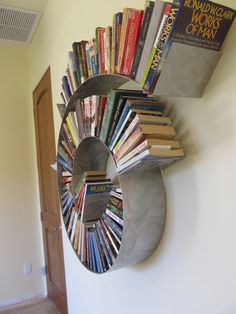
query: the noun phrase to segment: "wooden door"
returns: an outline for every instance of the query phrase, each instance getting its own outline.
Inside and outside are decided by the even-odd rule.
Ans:
[[[53,116],[51,87],[50,70],[49,68],[33,92],[34,110],[36,136],[37,150],[37,157],[39,178],[41,209],[41,216],[44,240],[44,246],[46,262],[48,296],[55,304],[60,312],[63,314],[67,313],[66,289],[65,280],[64,263],[62,241],[61,226],[59,208],[59,202],[57,190],[57,177],[56,172],[49,166],[54,162],[56,154]]]

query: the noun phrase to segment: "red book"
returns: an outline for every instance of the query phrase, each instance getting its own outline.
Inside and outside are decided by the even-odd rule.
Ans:
[[[121,69],[121,73],[126,75],[130,75],[135,52],[136,48],[142,20],[143,15],[143,11],[141,10],[134,10],[130,20],[129,23],[129,30],[127,38],[127,42],[124,51],[122,68]]]

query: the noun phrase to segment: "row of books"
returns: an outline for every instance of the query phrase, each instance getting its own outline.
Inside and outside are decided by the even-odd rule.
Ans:
[[[73,189],[72,184],[72,173],[61,165],[61,191],[60,195],[61,201],[62,214],[66,230],[69,238],[75,251],[84,265],[91,270],[95,272],[100,273],[107,271],[113,264],[118,254],[121,242],[123,226],[123,210],[122,193],[120,188],[112,185],[111,180],[106,178],[106,172],[102,171],[85,171]]]
[[[165,115],[166,107],[164,103],[155,98],[148,97],[141,91],[137,91],[118,89],[112,89],[106,97],[102,96],[92,96],[82,100],[78,100],[75,106],[75,111],[69,112],[63,124],[60,142],[58,148],[58,158],[63,160],[64,164],[69,170],[72,169],[74,152],[82,139],[88,136],[97,136],[106,144],[114,158],[119,173],[129,169],[136,165],[144,164],[151,167],[158,164],[164,166],[184,158],[184,153],[179,142],[175,139],[176,133],[171,121],[169,117]]]
[[[206,0],[190,1],[174,0],[170,3],[159,0],[154,1],[146,1],[143,10],[131,8],[124,8],[123,12],[119,12],[113,15],[113,22],[112,26],[102,27],[97,27],[95,31],[94,38],[73,43],[72,49],[69,53],[69,61],[62,82],[62,97],[64,102],[67,103],[74,92],[84,81],[91,77],[101,74],[119,73],[130,77],[140,84],[140,85],[147,93],[153,93],[155,87],[166,60],[171,46],[173,42],[219,51],[228,32],[235,18],[235,11],[225,6]]]

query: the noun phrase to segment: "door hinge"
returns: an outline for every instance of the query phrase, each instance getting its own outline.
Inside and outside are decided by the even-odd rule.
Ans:
[[[41,221],[43,221],[43,213],[41,211],[40,216]]]

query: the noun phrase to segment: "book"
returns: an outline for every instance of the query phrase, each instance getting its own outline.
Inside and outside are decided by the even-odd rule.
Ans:
[[[104,74],[105,72],[105,59],[104,42],[104,36],[105,28],[103,27],[97,27],[95,31],[96,35],[96,47],[97,55],[98,69],[98,73],[100,74]]]
[[[131,78],[134,79],[136,79],[135,78],[140,60],[142,53],[149,26],[151,18],[153,11],[154,3],[156,2],[151,1],[147,1],[148,3],[146,7],[145,8],[144,14],[140,31],[137,43],[136,49],[134,54],[134,58],[131,69],[130,74]]]
[[[65,103],[61,104],[62,103],[58,104],[57,103],[57,107],[61,117],[63,119],[66,109],[66,107]]]
[[[145,150],[149,148],[168,149],[168,150],[172,149],[176,149],[180,148],[180,144],[179,141],[170,140],[152,139],[146,139],[142,142],[122,158],[117,162],[117,167],[118,167],[133,157]]]
[[[123,226],[123,219],[118,216],[118,215],[114,213],[110,210],[107,208],[106,209],[106,214],[109,216],[115,221],[122,226]]]
[[[150,55],[143,76],[141,84],[146,92],[152,93],[156,83],[158,77],[157,73],[158,67],[162,57],[163,52],[165,48],[166,43],[170,35],[173,28],[179,12],[179,5],[175,5],[167,4],[165,8],[162,21],[158,32]]]
[[[173,127],[171,126],[148,125],[147,125],[139,125],[139,126],[128,138],[116,152],[113,157],[117,160],[121,159],[122,157],[128,153],[142,141],[143,139],[148,138],[168,139],[172,139],[175,135],[175,131]]]
[[[122,62],[123,58],[124,48],[127,41],[128,37],[127,27],[130,22],[130,20],[133,10],[136,10],[132,8],[124,8],[123,11],[122,22],[121,27],[119,44],[118,59],[117,69],[117,73],[120,73],[121,69]]]
[[[143,11],[141,10],[133,10],[131,17],[127,26],[126,35],[126,40],[124,48],[123,56],[120,68],[120,73],[126,75],[130,75],[132,63],[133,63],[134,55],[138,39],[138,37],[142,20],[143,15]]]
[[[111,26],[107,26],[105,29],[104,34],[103,32],[104,38],[104,54],[105,72],[106,74],[110,74],[111,72],[111,44],[112,28]]]
[[[74,55],[73,51],[69,51],[68,54],[68,65],[70,72],[73,88],[74,91],[78,88],[79,84],[79,80],[77,76],[76,64]]]
[[[96,131],[96,135],[98,138],[101,130],[101,126],[102,122],[105,109],[105,108],[107,101],[107,97],[105,96],[100,96],[99,101],[97,117],[97,124]]]
[[[81,83],[81,73],[79,57],[79,51],[78,42],[73,42],[72,46],[73,56],[74,56],[75,70],[78,83],[78,87]]]
[[[80,139],[86,138],[85,137],[85,130],[83,118],[83,103],[79,100],[81,99],[78,99],[75,105],[76,118],[77,120],[79,135]]]
[[[162,150],[154,149],[150,148],[152,149],[147,149],[141,153],[137,155],[121,165],[117,168],[118,172],[119,173],[123,171],[128,168],[129,169],[136,165],[138,163],[137,162],[141,161],[145,162],[145,161],[149,162],[150,161],[158,163],[159,160],[163,160],[163,159],[171,157],[172,158],[182,158],[184,157],[184,153],[182,148],[177,149],[173,150]]]
[[[210,1],[200,0],[195,3],[180,2],[180,8],[176,20],[169,36],[166,41],[162,54],[157,67],[155,67],[155,76],[152,85],[149,89],[151,94],[153,92],[169,52],[173,41],[181,44],[199,47],[210,50],[219,51],[230,28],[234,20],[236,11]],[[178,4],[179,1],[174,1]]]
[[[115,30],[115,66],[114,70],[116,74],[118,71],[119,54],[120,44],[121,31],[123,16],[123,12],[119,12],[115,14],[116,21]]]
[[[135,78],[135,82],[136,80],[139,84],[140,83],[143,76],[144,71],[154,42],[155,37],[161,21],[162,17],[163,9],[166,3],[160,0],[156,0],[155,3],[153,10],[146,37],[144,45],[139,64]]]
[[[172,8],[172,4],[170,3],[166,3],[164,9],[161,21],[152,47],[151,52],[147,61],[144,72],[142,76],[141,83],[140,81],[141,86],[143,86],[145,82],[148,72],[151,66],[156,53],[157,50],[159,53],[156,57],[157,59],[161,53],[161,49],[163,48],[164,44],[164,40],[168,39],[167,38],[166,33],[166,31],[163,31],[168,28],[168,35],[170,32],[172,27],[168,27],[168,23],[167,22]],[[174,19],[170,20],[173,21],[173,20]]]
[[[101,216],[104,211],[109,199],[109,195],[112,185],[112,183],[94,182],[96,183],[85,183],[85,189],[84,194],[83,207],[81,215],[81,218],[83,223],[93,221],[101,218]]]
[[[179,13],[171,36],[171,40],[177,42],[184,44],[196,46],[213,50],[219,51],[230,28],[234,20],[236,11],[228,7],[211,1],[205,0],[199,0],[197,1],[184,1],[181,5]]]

